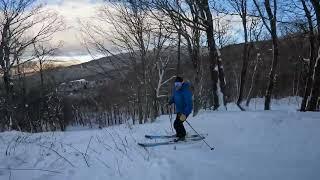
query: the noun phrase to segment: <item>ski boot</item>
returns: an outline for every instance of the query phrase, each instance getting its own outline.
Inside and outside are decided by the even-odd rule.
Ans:
[[[179,137],[174,140],[174,142],[185,141],[185,136],[183,137]]]

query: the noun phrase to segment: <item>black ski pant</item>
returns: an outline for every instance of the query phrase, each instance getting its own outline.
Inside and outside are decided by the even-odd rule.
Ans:
[[[177,137],[181,138],[186,136],[186,131],[184,127],[183,123],[180,119],[181,113],[178,113],[174,122],[174,129],[175,127]]]

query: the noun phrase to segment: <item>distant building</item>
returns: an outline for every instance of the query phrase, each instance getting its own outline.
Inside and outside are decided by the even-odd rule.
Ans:
[[[79,91],[87,89],[91,89],[99,87],[107,84],[107,82],[109,81],[100,79],[101,80],[88,81],[84,79],[78,79],[80,80],[75,80],[67,82],[61,83],[58,88],[58,91],[62,93],[67,93],[67,94],[71,93],[75,93]]]

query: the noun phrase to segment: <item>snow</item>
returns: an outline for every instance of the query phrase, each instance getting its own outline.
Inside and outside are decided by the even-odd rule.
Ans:
[[[216,112],[202,110],[197,117],[189,118],[189,121],[199,133],[208,133],[207,142],[216,148],[212,151],[202,142],[192,142],[183,144],[154,147],[145,149],[136,145],[137,142],[151,142],[160,140],[146,140],[143,136],[147,134],[172,134],[169,117],[165,115],[158,118],[156,122],[139,125],[124,124],[120,126],[116,126],[103,129],[75,129],[65,132],[52,132],[33,134],[17,132],[8,132],[0,133],[0,180],[6,179],[23,180],[27,179],[42,180],[97,180],[106,179],[179,180],[215,179],[222,180],[236,179],[241,180],[312,180],[320,178],[320,146],[319,142],[320,132],[320,113],[314,112],[308,112],[304,113],[296,111],[299,103],[299,98],[293,97],[289,99],[273,100],[272,111],[263,111],[263,99],[254,99],[246,112],[239,111],[235,104],[230,104],[227,111],[223,110]],[[185,125],[188,132],[194,134],[190,128]],[[49,170],[54,172],[44,171]]]
[[[295,111],[299,110],[299,109],[302,99],[301,97],[294,96],[292,97],[285,98],[274,100],[276,99],[272,99],[271,102],[271,109],[275,110],[288,111]],[[264,106],[265,98],[255,98],[250,101],[250,106],[248,107],[245,106],[245,102],[242,102],[242,107],[250,111],[259,111],[264,110]],[[241,111],[235,103],[230,103],[228,104],[227,105],[228,111]],[[219,111],[225,110],[225,108],[224,107],[220,107]]]
[[[76,82],[83,83],[88,82],[84,79],[78,79],[80,80],[69,81],[72,83]]]

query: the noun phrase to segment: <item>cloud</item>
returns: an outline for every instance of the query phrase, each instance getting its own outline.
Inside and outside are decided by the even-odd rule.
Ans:
[[[104,5],[103,0],[48,0],[44,1],[47,3],[46,8],[53,10],[59,13],[63,17],[67,27],[67,30],[57,33],[54,37],[53,41],[56,42],[63,41],[64,46],[61,48],[61,52],[60,56],[73,58],[75,57],[83,61],[87,61],[91,59],[85,47],[80,43],[82,42],[80,21],[85,23],[88,22],[97,22],[97,9]],[[241,29],[241,25],[239,17],[231,16],[225,16],[224,20],[226,24],[230,24],[230,28],[229,33],[230,36],[239,38],[239,32]],[[80,56],[87,57],[84,59],[80,59]],[[107,27],[106,24],[103,25]],[[109,30],[112,31],[112,28]]]
[[[62,16],[66,25],[67,29],[54,35],[53,42],[58,43],[56,42],[62,41],[64,45],[61,50],[63,55],[87,55],[86,49],[81,45],[80,32],[81,26],[79,22],[82,21],[88,21],[96,15],[96,9],[100,7],[103,2],[95,0],[96,1],[90,0],[56,0],[52,1],[46,1],[47,4],[45,8],[56,11],[60,15]]]

